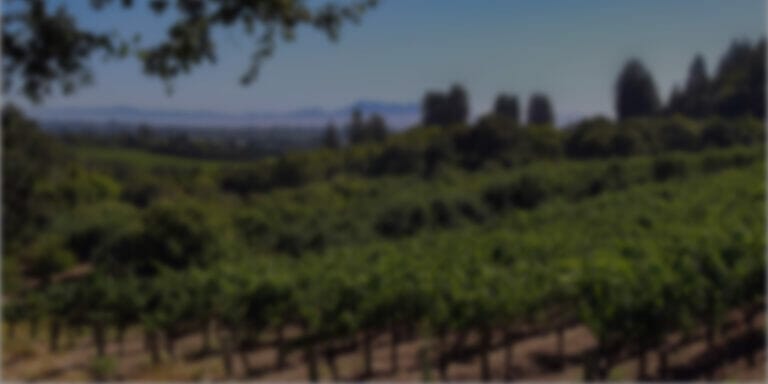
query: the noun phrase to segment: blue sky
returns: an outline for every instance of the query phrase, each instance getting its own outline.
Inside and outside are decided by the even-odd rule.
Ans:
[[[335,108],[361,100],[418,102],[426,89],[444,88],[456,80],[468,88],[473,116],[487,111],[499,90],[526,96],[535,90],[548,93],[554,101],[556,112],[565,115],[612,114],[612,85],[623,61],[632,55],[640,58],[652,71],[664,98],[673,84],[684,80],[690,60],[696,52],[703,53],[712,72],[719,57],[734,38],[757,38],[765,34],[765,3],[761,0],[530,0],[381,0],[380,5],[365,16],[361,24],[344,27],[340,41],[334,44],[313,30],[301,29],[294,43],[280,43],[274,56],[263,66],[259,80],[249,87],[241,87],[237,79],[248,64],[249,40],[237,31],[223,31],[217,34],[221,57],[215,66],[207,65],[175,82],[175,92],[169,97],[160,81],[143,77],[138,61],[94,62],[96,83],[70,96],[49,98],[45,107],[121,105],[152,108],[217,110],[230,112],[251,111],[281,111],[309,107]],[[147,42],[163,34],[168,18],[159,18],[141,6],[128,12],[117,10],[95,13],[89,11],[85,0],[67,1],[83,24],[98,29],[117,28],[125,32],[142,31]]]

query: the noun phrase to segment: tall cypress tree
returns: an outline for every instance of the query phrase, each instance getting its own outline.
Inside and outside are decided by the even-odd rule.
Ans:
[[[658,113],[660,106],[660,101],[655,83],[650,73],[638,59],[630,59],[625,65],[618,77],[615,87],[615,104],[617,117],[621,120],[637,117],[650,116]]]

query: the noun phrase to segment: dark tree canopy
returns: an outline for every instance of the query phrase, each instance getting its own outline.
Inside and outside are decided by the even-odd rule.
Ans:
[[[261,63],[274,52],[279,37],[286,41],[294,39],[296,28],[303,25],[313,27],[333,40],[337,39],[342,25],[349,22],[358,22],[363,13],[376,4],[377,0],[357,0],[341,3],[330,2],[319,6],[308,6],[305,1],[259,0],[153,0],[139,3],[148,7],[157,14],[168,12],[170,7],[174,7],[179,17],[169,26],[164,40],[152,45],[141,45],[137,37],[128,38],[119,34],[88,30],[80,26],[64,2],[53,11],[51,4],[43,0],[28,0],[4,4],[3,27],[3,59],[4,93],[17,92],[38,103],[57,89],[66,95],[91,80],[90,59],[99,54],[112,58],[134,55],[141,62],[145,74],[168,82],[206,63],[214,63],[217,58],[217,45],[212,36],[214,28],[240,29],[256,40],[250,63],[239,79],[245,86],[256,80]],[[118,3],[125,9],[134,6],[133,0],[91,0],[90,5],[97,11]]]
[[[432,91],[427,93],[424,97],[422,104],[422,120],[425,125],[440,125],[444,126],[454,124],[462,124],[466,123],[469,112],[468,100],[466,91],[462,85],[454,84],[448,92],[444,93]]]
[[[670,113],[681,114],[696,118],[706,117],[716,115],[731,117],[746,116],[765,117],[765,39],[753,45],[748,41],[737,40],[733,42],[729,49],[723,55],[715,73],[708,75],[703,57],[699,55],[694,58],[689,69],[688,77],[684,87],[674,86],[667,109]]]
[[[365,130],[367,138],[371,141],[383,141],[387,137],[388,129],[387,124],[385,120],[381,115],[377,113],[373,113],[369,118],[366,124],[366,128]]]
[[[635,117],[648,116],[656,114],[660,107],[660,102],[655,83],[650,73],[638,59],[630,59],[626,63],[617,80],[615,87],[615,100],[617,117],[622,120]]]
[[[765,115],[765,38],[753,45],[748,41],[734,41],[719,63],[717,74],[713,82],[714,92],[713,96],[716,100],[717,106],[717,113],[723,116],[731,117],[749,115],[763,118]]]
[[[366,121],[364,118],[361,110],[356,108],[352,112],[351,120],[347,130],[348,130],[349,142],[354,144],[357,143],[383,141],[387,136],[387,132],[388,130],[386,122],[380,114],[374,112]]]
[[[553,124],[554,120],[554,113],[552,105],[547,95],[540,93],[535,93],[530,97],[528,105],[528,124],[539,125]]]
[[[682,91],[678,86],[674,87],[670,98],[668,109],[673,113],[677,113],[695,117],[703,117],[712,113],[713,101],[711,97],[710,86],[710,80],[708,75],[704,58],[700,55],[696,55],[689,68],[687,81],[684,89]]]
[[[706,64],[702,55],[698,54],[695,57],[690,67],[686,87],[686,91],[691,92],[698,92],[702,93],[707,91],[709,80],[706,67]]]
[[[3,235],[6,250],[10,244],[26,240],[25,236],[32,226],[38,225],[43,208],[35,198],[34,194],[37,184],[51,173],[55,165],[60,165],[67,162],[67,157],[59,144],[39,129],[36,123],[31,120],[12,104],[4,106],[2,113],[2,171],[4,180],[2,192],[3,219]]]
[[[338,134],[338,130],[335,124],[331,122],[326,127],[323,137],[323,145],[327,148],[334,149],[339,148],[340,144]]]
[[[518,124],[520,119],[520,115],[518,98],[515,95],[499,94],[496,99],[494,106],[494,114],[504,117],[514,122],[514,124]]]

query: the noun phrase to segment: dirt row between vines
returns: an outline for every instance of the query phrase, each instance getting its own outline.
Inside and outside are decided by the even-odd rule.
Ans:
[[[713,355],[708,353],[702,330],[697,332],[669,355],[670,378],[677,380],[707,380],[764,381],[766,377],[765,320],[764,312],[757,316],[751,329],[746,328],[739,313],[732,313],[725,328],[717,337]],[[46,329],[41,326],[37,340],[29,339],[29,330],[19,326],[12,340],[4,335],[2,379],[29,381],[87,381],[93,379],[92,365],[97,352],[88,333],[74,337],[62,336],[61,351],[52,354],[48,350]],[[161,364],[153,365],[144,347],[143,333],[138,329],[128,330],[122,352],[111,333],[107,353],[115,362],[115,378],[136,381],[156,381],[225,380],[221,355],[216,352],[201,354],[202,337],[195,333],[177,340],[174,360],[165,356]],[[513,374],[515,380],[536,381],[578,381],[583,379],[583,359],[595,346],[595,341],[584,325],[573,325],[565,331],[565,364],[560,368],[555,367],[556,334],[552,332],[535,332],[515,343],[513,355]],[[337,359],[339,379],[343,381],[373,380],[390,381],[421,381],[424,375],[418,358],[422,340],[401,341],[399,349],[400,371],[394,374],[390,368],[390,337],[386,332],[375,339],[373,358],[374,376],[363,378],[363,355],[361,350],[354,348],[339,355]],[[240,358],[235,355],[234,380],[303,381],[307,379],[307,368],[301,351],[295,350],[288,355],[286,368],[275,369],[277,350],[269,343],[273,335],[262,337],[265,344],[247,353],[250,371],[246,372]],[[451,381],[477,381],[480,377],[480,357],[477,353],[450,361],[447,377]],[[609,379],[613,381],[637,380],[638,356],[625,356],[610,372]],[[501,335],[495,335],[494,349],[490,356],[491,373],[494,380],[504,380],[504,349],[499,342]],[[647,367],[653,381],[657,369],[658,355],[654,352],[649,354]],[[321,380],[331,380],[331,373],[320,353],[318,357]],[[668,339],[668,345],[680,344],[680,336]],[[438,371],[434,368],[429,372],[432,379],[439,379]],[[477,335],[471,335],[467,340],[470,346],[477,341]],[[748,364],[750,354],[754,357],[755,364]],[[297,330],[289,330],[287,336],[296,335]]]

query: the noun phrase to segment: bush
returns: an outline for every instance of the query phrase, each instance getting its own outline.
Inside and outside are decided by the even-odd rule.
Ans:
[[[698,127],[690,120],[682,117],[676,116],[660,126],[659,135],[663,148],[669,150],[697,150],[701,145],[701,134]]]
[[[422,176],[427,179],[433,177],[441,166],[442,164],[454,161],[453,145],[449,137],[442,136],[438,137],[432,137],[423,154],[423,171]]]
[[[655,160],[653,164],[653,170],[654,178],[658,181],[665,181],[677,177],[683,177],[687,175],[688,171],[687,163],[681,158],[674,156],[665,156]]]
[[[461,214],[463,216],[477,223],[481,223],[485,220],[485,216],[480,208],[476,207],[472,202],[463,200],[458,202],[458,210]]]
[[[219,184],[222,190],[238,194],[243,197],[255,192],[267,190],[269,186],[269,176],[262,168],[239,168],[226,171],[221,174]]]
[[[635,129],[622,127],[616,130],[611,142],[613,154],[621,156],[630,156],[647,152],[647,145],[645,140],[639,130]]]
[[[421,155],[417,150],[398,145],[394,145],[387,148],[379,155],[372,159],[369,166],[368,174],[374,176],[378,176],[386,174],[404,174],[417,172],[419,168],[421,160]]]
[[[521,145],[524,145],[528,156],[532,158],[538,157],[541,158],[556,158],[561,156],[563,152],[563,142],[560,131],[550,125],[534,125],[522,129]]]
[[[523,175],[513,186],[510,197],[513,204],[518,207],[526,209],[534,208],[547,198],[547,193],[542,182],[540,179],[531,175]]]
[[[292,256],[297,257],[301,255],[303,248],[303,241],[302,236],[295,232],[284,232],[277,235],[277,238],[274,245],[274,249],[279,252],[288,254]]]
[[[302,163],[296,160],[292,160],[284,157],[281,157],[273,166],[270,173],[270,186],[275,187],[296,187],[305,183],[308,178],[307,173]]]
[[[481,119],[476,126],[470,129],[457,134],[454,139],[454,145],[461,158],[461,162],[463,166],[469,169],[476,169],[482,166],[487,161],[499,158],[503,152],[511,147],[514,142],[514,133],[519,130],[509,120],[502,117],[495,116],[492,116]]]
[[[511,186],[505,185],[492,185],[483,192],[483,199],[488,206],[494,211],[498,211],[502,210],[506,208],[508,204],[508,192]]]
[[[575,127],[570,129],[567,133],[565,144],[566,152],[569,156],[586,158],[597,157],[606,157],[612,155],[615,151],[616,144],[614,143],[616,134],[616,128],[611,122],[606,119],[601,117],[584,120]]]
[[[483,194],[484,201],[494,210],[501,210],[511,206],[527,209],[536,208],[547,196],[547,192],[540,178],[527,174],[522,176],[513,183],[504,185],[493,185],[487,188]]]
[[[726,120],[718,119],[711,121],[705,125],[702,134],[702,141],[705,146],[723,147],[737,145],[749,145],[763,142],[765,133],[764,123],[759,120],[748,118],[744,118],[736,120]]]
[[[108,357],[97,357],[92,360],[89,369],[94,380],[99,381],[110,381],[116,378],[117,365],[116,361],[112,358]]]
[[[743,166],[748,165],[763,157],[763,152],[758,152],[739,150],[733,150],[735,151],[708,153],[701,160],[701,169],[706,172],[713,172],[734,166]]]
[[[376,231],[383,236],[390,237],[396,237],[410,235],[419,230],[424,225],[424,213],[420,207],[413,207],[402,206],[391,208],[387,210],[376,220],[375,227]]]
[[[256,211],[252,211],[250,212],[238,212],[233,219],[235,228],[243,239],[248,243],[253,245],[258,243],[262,239],[270,233],[270,221],[263,212]]]
[[[631,180],[631,178],[627,173],[627,169],[619,162],[611,162],[603,171],[593,176],[591,175],[585,177],[587,181],[582,187],[576,191],[576,198],[594,196],[608,190],[618,190],[623,189],[631,185],[636,180]]]
[[[444,201],[440,200],[434,200],[431,204],[431,214],[433,223],[440,227],[451,227],[454,223],[454,219],[453,214],[448,205]]]

